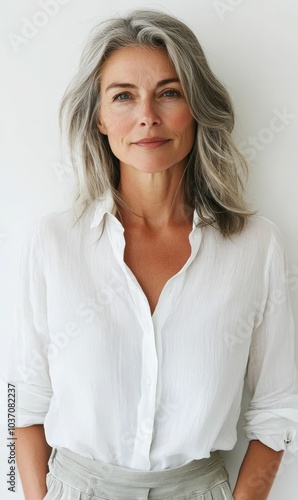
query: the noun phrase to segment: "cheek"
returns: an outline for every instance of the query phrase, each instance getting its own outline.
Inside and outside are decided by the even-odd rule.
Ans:
[[[106,130],[106,135],[110,138],[119,139],[120,141],[122,136],[123,138],[129,130],[129,115],[122,113],[104,112],[104,109],[101,115],[101,121],[104,125]]]
[[[177,125],[178,129],[182,135],[183,135],[189,140],[193,141],[195,137],[195,131],[196,127],[195,122],[192,116],[189,116],[188,112],[186,115],[185,113],[180,116],[179,120],[177,120]]]
[[[127,121],[123,121],[118,119],[110,119],[106,125],[106,135],[111,149],[114,155],[119,159],[121,159],[123,154],[126,150],[127,144],[127,138],[129,135],[129,130],[127,126]]]
[[[187,131],[191,134],[193,134],[195,130],[195,121],[191,114],[190,113],[188,108],[186,108],[182,107],[181,109],[177,109],[175,113],[171,113],[169,117],[169,120],[173,128],[181,132],[182,133]]]
[[[129,130],[127,128],[126,124],[121,125],[118,121],[118,123],[115,123],[109,127],[107,131],[107,135],[109,142],[111,146],[121,146],[125,145],[126,141],[126,137],[127,138],[129,134]]]

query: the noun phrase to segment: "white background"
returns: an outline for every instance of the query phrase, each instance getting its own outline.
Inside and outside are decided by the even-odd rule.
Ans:
[[[18,254],[25,231],[44,214],[69,207],[73,193],[73,178],[70,166],[60,153],[57,112],[61,97],[74,72],[88,32],[95,22],[111,15],[136,7],[156,8],[177,16],[188,24],[195,32],[202,44],[212,68],[230,91],[235,106],[237,119],[234,135],[236,141],[250,161],[250,181],[248,185],[248,199],[259,212],[276,223],[283,232],[289,265],[289,283],[295,321],[298,326],[298,198],[297,194],[298,80],[297,56],[298,42],[298,0],[194,0],[151,2],[140,0],[114,0],[107,2],[96,0],[12,0],[1,6],[1,146],[0,165],[1,171],[0,194],[1,206],[0,237],[1,280],[0,303],[1,367],[5,369],[9,362],[7,346],[12,329],[13,309],[17,284]],[[16,493],[7,492],[7,387],[1,382],[0,445],[0,500],[24,499],[19,481]],[[296,500],[298,487],[297,458],[286,453],[270,496],[270,500]],[[239,418],[239,441],[233,450],[224,454],[233,485],[247,445]],[[257,471],[253,481],[267,481],[261,471]],[[52,17],[44,12],[46,3],[52,3]],[[247,402],[246,393],[243,399],[243,412]],[[296,360],[298,351],[296,341]]]

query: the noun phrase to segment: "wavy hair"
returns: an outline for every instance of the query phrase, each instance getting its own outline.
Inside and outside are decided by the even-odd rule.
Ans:
[[[117,188],[119,181],[119,161],[111,151],[107,137],[99,132],[98,125],[98,117],[100,105],[100,81],[103,65],[111,53],[125,47],[134,46],[142,46],[162,48],[166,50],[180,80],[188,105],[197,125],[195,141],[189,157],[183,179],[186,204],[196,210],[201,219],[199,224],[211,224],[218,228],[224,237],[242,231],[248,217],[253,213],[247,207],[243,197],[244,181],[247,175],[247,167],[246,160],[236,146],[231,136],[234,125],[234,113],[232,103],[228,92],[211,70],[198,40],[192,30],[178,19],[159,11],[138,9],[132,11],[125,16],[108,19],[94,26],[82,54],[77,72],[66,91],[60,104],[59,117],[61,132],[65,131],[67,137],[71,160],[76,172],[78,181],[78,190],[76,200],[82,214],[95,201],[104,197],[108,190],[112,191],[116,203],[121,201]]]

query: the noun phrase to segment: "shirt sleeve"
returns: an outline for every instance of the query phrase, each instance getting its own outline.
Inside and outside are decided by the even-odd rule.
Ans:
[[[15,316],[15,326],[11,346],[12,351],[9,375],[9,381],[16,386],[16,427],[24,427],[36,424],[42,424],[48,411],[52,393],[47,354],[49,342],[46,303],[46,287],[43,256],[41,251],[38,227],[30,235],[24,246],[21,256],[18,294]]]
[[[246,375],[247,384],[252,396],[248,409],[244,415],[246,423],[244,429],[248,440],[256,439],[276,451],[287,450],[293,453],[298,451],[298,399],[297,372],[295,364],[294,325],[291,310],[288,284],[289,280],[283,243],[279,229],[273,224],[273,231],[270,248],[268,253],[267,286],[263,304],[260,304],[256,314],[259,318],[257,325],[253,332]]]

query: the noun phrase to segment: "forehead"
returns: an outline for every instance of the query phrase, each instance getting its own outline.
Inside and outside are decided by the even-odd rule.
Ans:
[[[112,53],[105,62],[101,71],[101,81],[102,85],[108,85],[110,81],[115,79],[119,82],[128,82],[134,79],[146,79],[150,80],[155,79],[160,80],[168,78],[177,77],[176,71],[165,49],[159,48],[139,46],[120,48]]]

